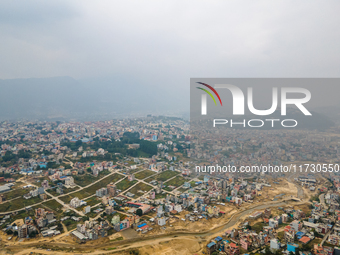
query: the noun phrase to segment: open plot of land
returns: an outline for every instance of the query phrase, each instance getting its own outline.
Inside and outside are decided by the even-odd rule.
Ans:
[[[144,179],[156,173],[150,170],[146,170],[141,172],[140,172],[135,175],[136,178],[139,179]]]
[[[43,206],[47,208],[56,212],[57,212],[61,211],[63,206],[55,200],[52,200],[42,203]]]
[[[160,193],[155,195],[155,199],[161,199],[166,198],[166,196],[170,193],[164,192],[162,193]]]
[[[75,221],[71,219],[67,219],[69,220],[66,220],[63,222],[67,229],[69,231],[76,228],[78,226],[76,225],[84,222],[80,221]]]
[[[266,225],[262,222],[259,222],[255,223],[255,224],[251,226],[251,229],[257,232],[258,233],[264,229],[262,228]]]
[[[84,201],[87,203],[88,206],[89,204],[91,207],[101,202],[97,197],[92,197]]]
[[[136,197],[138,197],[144,194],[145,193],[139,192],[137,191],[142,191],[147,192],[151,190],[152,188],[153,187],[144,183],[141,182],[139,183],[135,186],[131,188],[131,189],[127,191],[136,195]]]
[[[84,191],[89,193],[94,194],[95,191],[103,187],[106,187],[109,183],[114,182],[116,182],[121,179],[125,177],[119,174],[115,173],[116,174],[111,175],[96,183],[83,190]]]
[[[178,189],[178,191],[183,193],[184,192],[188,191],[188,188],[182,188],[182,187]]]
[[[178,172],[174,171],[166,170],[168,171],[165,171],[155,176],[151,177],[146,180],[146,182],[149,182],[153,180],[162,181],[166,181],[171,178],[179,174]]]
[[[67,194],[71,192],[75,191],[79,189],[79,187],[74,187],[76,188],[63,188],[63,194]],[[56,189],[51,189],[47,190],[47,192],[54,196],[59,196],[60,194],[56,192]]]
[[[82,210],[87,206],[91,206],[91,211],[87,216],[91,217],[95,217],[97,214],[93,212],[92,208],[95,204],[96,205],[101,202],[101,200],[95,196],[94,196],[84,201],[88,204],[77,208],[76,210],[80,211],[84,211]]]
[[[79,199],[83,199],[92,195],[94,195],[87,192],[84,191],[86,190],[82,190],[71,194],[60,197],[58,198],[61,200],[66,203],[69,203],[74,197],[78,197]]]
[[[169,181],[164,183],[165,185],[169,186],[169,185],[173,186],[178,187],[184,184],[186,180],[181,176],[176,176],[176,177]]]
[[[99,177],[99,179],[111,173],[110,172],[109,170],[104,170],[100,172],[96,178],[98,179]]]
[[[32,205],[44,201],[39,198],[40,197],[29,198],[31,199],[26,199],[22,197],[19,198],[8,202],[7,202],[0,204],[0,212],[6,212],[16,210]]]
[[[15,215],[11,215],[10,221],[12,222],[17,220],[21,220],[28,216],[32,216],[31,217],[35,216],[35,211],[33,210],[28,210],[22,209],[24,210],[17,212],[19,213]]]
[[[192,188],[193,187],[197,186],[196,181],[191,181],[190,183]]]
[[[96,178],[89,174],[83,174],[85,175],[74,176],[74,182],[79,185],[83,187],[88,185],[92,183],[95,179]]]
[[[131,181],[129,181],[126,177],[125,179],[116,184],[117,189],[119,189],[123,191],[127,190],[129,188],[137,182],[137,180]]]
[[[18,188],[19,189],[12,190],[5,193],[3,193],[3,194],[6,199],[7,200],[11,200],[11,199],[23,196],[23,195],[28,193],[29,191],[28,189]]]

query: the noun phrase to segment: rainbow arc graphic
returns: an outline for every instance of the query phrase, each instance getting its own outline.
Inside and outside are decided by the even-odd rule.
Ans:
[[[207,87],[208,88],[216,95],[219,100],[219,101],[222,107],[222,102],[220,97],[216,90],[211,86],[207,84],[201,82],[197,82],[197,83]],[[216,106],[217,104],[217,103],[214,96],[213,95],[209,90],[199,87],[196,88],[204,91],[213,99],[213,100],[215,104]]]

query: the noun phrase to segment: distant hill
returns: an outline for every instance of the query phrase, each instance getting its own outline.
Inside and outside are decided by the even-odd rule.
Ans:
[[[165,114],[170,115],[175,114],[179,115],[189,111],[188,98],[183,95],[180,99],[174,90],[163,86],[153,88],[128,78],[114,78],[88,79],[78,81],[70,77],[55,77],[51,78],[40,78],[22,79],[0,80],[0,120],[31,119],[36,119],[61,120],[65,119],[84,120],[96,120],[123,117],[139,116],[149,114]]]

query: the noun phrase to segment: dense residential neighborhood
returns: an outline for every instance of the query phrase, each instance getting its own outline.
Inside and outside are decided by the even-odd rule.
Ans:
[[[339,175],[335,171],[320,179],[308,172],[296,172],[288,175],[281,171],[277,173],[249,172],[244,173],[197,171],[197,164],[201,170],[208,164],[249,165],[263,162],[275,165],[310,159],[337,162],[340,155],[335,139],[329,140],[325,134],[307,130],[299,135],[300,144],[295,144],[296,134],[270,131],[260,144],[248,131],[235,132],[227,137],[225,141],[213,143],[208,134],[191,134],[187,122],[178,118],[149,116],[145,118],[92,122],[2,122],[0,126],[1,163],[0,172],[0,223],[2,239],[11,244],[17,242],[29,243],[34,240],[44,238],[77,244],[113,240],[117,242],[131,238],[143,238],[185,231],[196,233],[208,231],[224,226],[213,239],[202,241],[202,251],[208,254],[279,253],[327,254],[336,252],[340,241]]]

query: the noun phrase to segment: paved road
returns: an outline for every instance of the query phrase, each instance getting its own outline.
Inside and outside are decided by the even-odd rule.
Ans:
[[[321,205],[322,204],[325,209],[328,209],[328,207],[325,202],[325,194],[323,193],[322,194],[321,193],[319,197],[320,201]]]

